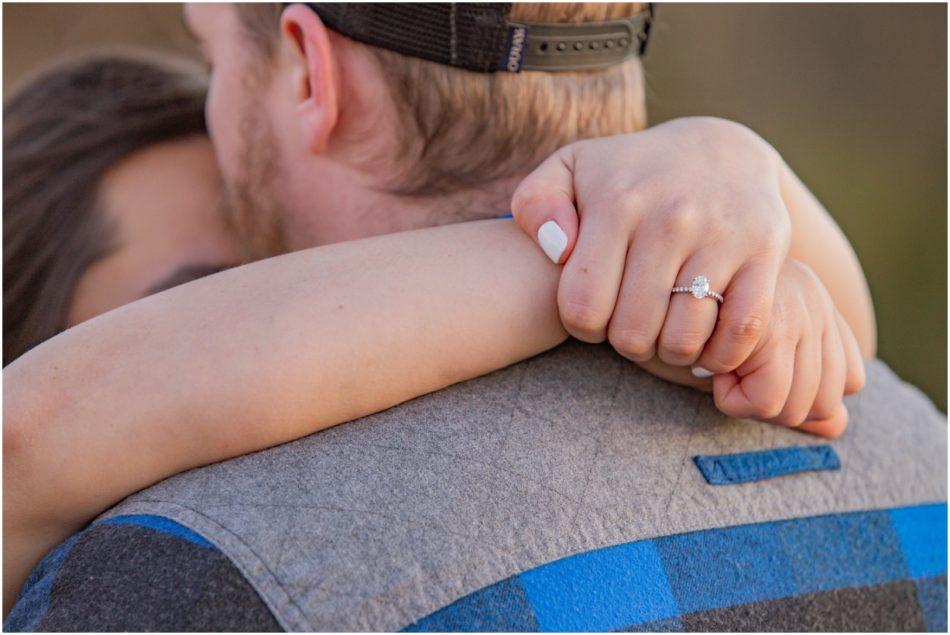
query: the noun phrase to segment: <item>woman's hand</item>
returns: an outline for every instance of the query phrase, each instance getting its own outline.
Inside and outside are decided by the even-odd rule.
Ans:
[[[840,436],[848,423],[848,412],[841,398],[864,388],[865,376],[864,366],[856,339],[818,277],[804,264],[788,259],[780,271],[769,328],[749,358],[733,372],[716,375],[713,380],[713,393],[718,409],[731,416],[763,420],[832,438]]]
[[[780,158],[770,145],[742,125],[713,118],[691,118],[671,121],[640,133],[576,142],[556,152],[521,183],[512,200],[513,215],[524,230],[537,240],[551,259],[564,265],[558,292],[559,311],[566,330],[587,343],[608,339],[617,351],[635,362],[647,362],[655,357],[672,366],[693,366],[698,376],[735,371],[749,357],[768,327],[779,269],[787,256],[791,224],[779,187]],[[725,300],[719,308],[713,300],[699,302],[687,294],[671,295],[672,286],[687,286],[697,274],[708,277],[711,290],[724,294]]]
[[[841,434],[848,420],[841,397],[864,386],[861,349],[873,350],[873,313],[868,302],[844,293],[840,308],[812,269],[831,280],[831,289],[867,289],[854,253],[827,213],[797,180],[789,185],[788,168],[770,145],[742,125],[709,117],[674,120],[641,133],[578,142],[560,150],[529,175],[515,192],[511,207],[516,220],[554,262],[565,263],[558,291],[559,310],[564,327],[576,338],[593,343],[608,339],[617,351],[659,377],[703,389],[713,388],[718,408],[727,414],[771,421],[831,437]],[[709,278],[710,290],[724,294],[724,302],[671,293],[673,286],[687,286],[699,275]],[[824,248],[807,250],[806,264],[787,259],[791,240]],[[864,337],[857,340],[843,314],[855,319]]]

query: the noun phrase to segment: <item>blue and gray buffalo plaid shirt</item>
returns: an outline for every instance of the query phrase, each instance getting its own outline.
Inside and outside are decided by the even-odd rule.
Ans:
[[[848,401],[852,424],[842,439],[829,443],[774,426],[726,420],[703,395],[659,381],[634,368],[605,348],[569,343],[533,360],[289,444],[179,475],[132,497],[51,552],[32,574],[5,625],[6,630],[139,631],[405,630],[410,631],[947,631],[946,420],[922,396],[877,362],[869,362],[867,389]]]
[[[466,596],[404,629],[408,631],[922,631],[947,632],[947,509],[945,503],[880,511],[824,516],[688,533],[618,545],[570,556],[501,581]],[[160,516],[125,516],[99,523],[62,544],[35,570],[4,629],[18,631],[278,631],[280,626],[235,565],[209,542],[183,526]]]

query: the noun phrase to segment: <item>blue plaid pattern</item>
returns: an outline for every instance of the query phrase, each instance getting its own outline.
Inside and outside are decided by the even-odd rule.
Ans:
[[[623,544],[574,555],[527,571],[470,594],[405,629],[409,631],[514,631],[697,630],[689,627],[732,607],[746,607],[732,616],[740,625],[752,614],[777,608],[813,620],[803,625],[806,631],[821,625],[822,603],[834,602],[827,611],[846,606],[854,594],[890,593],[890,597],[909,598],[903,605],[915,603],[903,623],[905,628],[947,631],[947,503],[875,511],[821,516],[692,532]],[[863,608],[873,613],[874,605]]]
[[[40,629],[42,620],[50,605],[53,586],[61,569],[75,546],[82,537],[84,532],[80,532],[70,537],[55,547],[31,573],[24,585],[16,604],[5,621],[3,631],[35,631]],[[206,548],[217,551],[214,545],[193,531],[167,518],[156,515],[139,514],[114,517],[92,526],[115,525],[138,526]]]
[[[662,631],[705,630],[926,630],[939,632],[947,630],[947,506],[942,503],[879,511],[821,516],[694,532],[628,543],[571,556],[524,572],[473,593],[408,627],[406,631],[596,631],[619,630]],[[85,613],[87,597],[74,602],[68,586],[56,591],[65,565],[82,533],[56,547],[32,574],[4,630],[46,630],[79,625],[111,625],[107,630],[180,630],[189,620],[166,621],[166,611],[147,615],[148,621],[122,612],[118,621]],[[206,565],[216,558],[233,570],[212,544],[184,526],[158,515],[121,516],[92,527],[125,527],[167,541],[135,544],[147,551],[146,559],[177,553],[192,554],[180,562],[192,567],[184,577],[196,588],[206,584]],[[268,630],[277,625],[250,589],[232,598],[214,595],[221,609],[210,609],[203,631],[244,609],[247,613],[231,625],[236,630]],[[107,589],[124,589],[132,606],[156,601],[133,585],[145,583],[161,566],[133,580],[119,569],[121,579]],[[86,584],[81,568],[67,575],[70,584]],[[168,597],[143,609],[167,609]],[[235,569],[235,580],[245,584]]]

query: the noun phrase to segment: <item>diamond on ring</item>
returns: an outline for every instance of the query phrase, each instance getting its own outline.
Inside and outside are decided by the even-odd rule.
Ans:
[[[708,278],[702,275],[699,275],[694,277],[690,286],[677,286],[672,289],[672,293],[691,293],[695,298],[700,299],[708,297],[714,298],[718,302],[723,302],[723,295],[710,290],[710,286]]]
[[[705,298],[709,291],[709,280],[704,276],[695,276],[691,285],[691,293],[695,298],[700,299]]]

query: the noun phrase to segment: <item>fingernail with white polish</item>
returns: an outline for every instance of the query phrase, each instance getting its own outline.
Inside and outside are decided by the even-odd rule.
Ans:
[[[702,367],[692,367],[692,373],[695,377],[700,378],[707,378],[712,377],[715,373],[706,369]]]
[[[568,240],[567,236],[557,223],[553,220],[549,220],[540,227],[537,233],[538,242],[545,253],[555,264],[557,264],[567,245]]]

